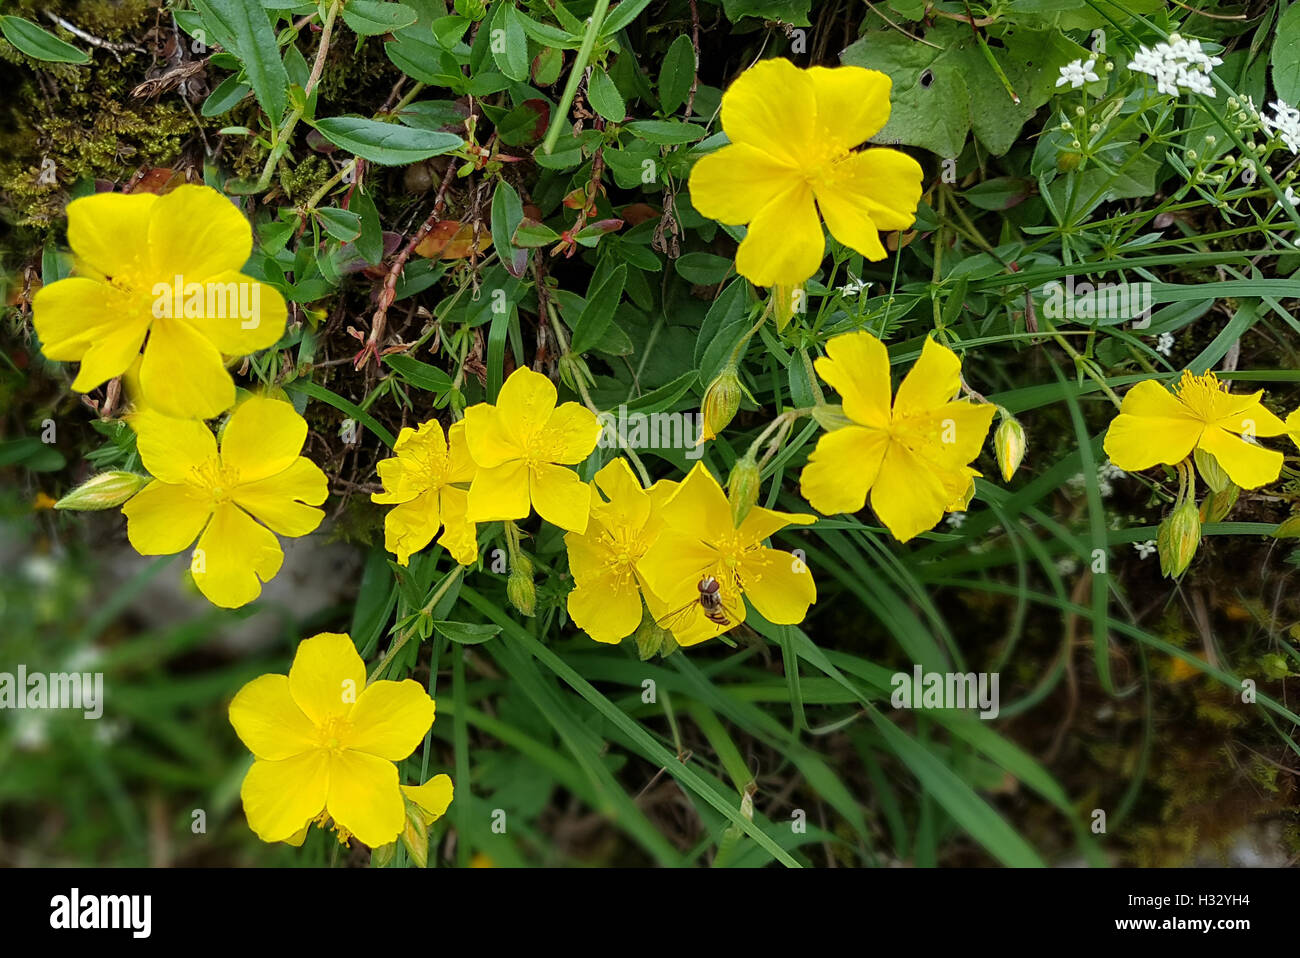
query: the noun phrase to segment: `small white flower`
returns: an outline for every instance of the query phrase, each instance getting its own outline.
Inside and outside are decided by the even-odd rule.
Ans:
[[[1056,560],[1055,565],[1058,573],[1062,576],[1069,576],[1076,572],[1078,568],[1078,560],[1073,556],[1066,555],[1061,557]]]
[[[1288,185],[1285,189],[1284,195],[1287,203],[1294,207],[1300,205],[1300,195],[1297,195],[1293,186]],[[1282,206],[1282,201],[1277,201],[1274,205],[1279,208]]]
[[[947,524],[954,529],[960,529],[965,522],[966,516],[966,512],[953,512],[947,518]]]
[[[1168,43],[1162,42],[1151,48],[1142,45],[1128,65],[1129,69],[1155,78],[1158,92],[1176,96],[1183,92],[1199,93],[1211,97],[1217,96],[1210,78],[1211,69],[1223,62],[1221,58],[1209,55],[1202,51],[1199,40],[1185,40],[1174,34]]]
[[[1280,138],[1290,151],[1300,155],[1300,111],[1290,106],[1283,101],[1279,100],[1269,104],[1274,112],[1272,117],[1261,117],[1261,124],[1265,131]]]
[[[1079,59],[1077,59],[1060,68],[1060,75],[1055,86],[1060,87],[1068,83],[1073,90],[1083,87],[1086,82],[1098,81],[1099,77],[1094,71],[1096,59],[1089,59],[1086,63]]]
[[[1148,540],[1144,542],[1134,542],[1133,545],[1138,554],[1139,559],[1145,559],[1157,551],[1157,546],[1155,540]]]
[[[1163,332],[1158,335],[1156,344],[1154,348],[1157,352],[1166,357],[1170,356],[1175,342],[1175,338],[1172,332]]]
[[[863,280],[854,276],[850,271],[849,275],[849,282],[842,286],[837,288],[837,292],[842,296],[847,297],[856,296],[869,289],[872,283]]]

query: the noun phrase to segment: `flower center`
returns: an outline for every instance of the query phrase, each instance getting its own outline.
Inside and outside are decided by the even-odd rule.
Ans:
[[[331,716],[321,724],[317,726],[317,740],[319,747],[334,753],[340,753],[344,748],[344,744],[351,729],[351,723],[341,716]]]
[[[1212,371],[1198,377],[1187,370],[1177,386],[1177,398],[1200,418],[1208,421],[1212,418],[1216,397],[1227,392],[1226,385],[1218,380]]]
[[[214,457],[192,468],[194,483],[207,491],[214,504],[218,504],[231,498],[235,489],[239,484],[239,473],[236,467],[223,464],[218,457]]]

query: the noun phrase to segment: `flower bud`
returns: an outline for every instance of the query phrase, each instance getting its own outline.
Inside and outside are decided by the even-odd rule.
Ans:
[[[513,556],[512,567],[507,584],[507,597],[511,604],[522,614],[530,617],[534,615],[536,602],[536,594],[533,578],[533,566],[530,560],[522,554]]]
[[[1005,414],[994,435],[994,449],[1004,482],[1009,482],[1023,460],[1027,447],[1026,433],[1019,421],[1009,414]]]
[[[747,453],[743,458],[737,461],[730,474],[727,486],[728,498],[731,508],[733,525],[738,528],[757,501],[761,483],[761,475],[759,467],[751,454]]]
[[[741,396],[741,385],[736,366],[729,363],[710,384],[706,390],[702,403],[703,426],[700,442],[714,438],[731,422],[739,408]]]
[[[428,838],[428,828],[420,808],[407,798],[406,803],[406,820],[400,839],[412,861],[420,868],[427,868]]]
[[[1193,498],[1189,497],[1179,502],[1172,513],[1159,526],[1157,545],[1163,575],[1176,578],[1185,571],[1197,551],[1201,536],[1200,516]]]
[[[647,661],[657,653],[667,654],[676,648],[676,644],[672,637],[671,633],[659,626],[652,615],[647,610],[634,634],[640,661]]]
[[[1082,156],[1078,151],[1065,151],[1058,154],[1057,161],[1058,171],[1067,172],[1077,169],[1081,162]]]
[[[87,511],[108,509],[121,505],[149,482],[148,477],[134,473],[122,471],[111,471],[96,475],[56,502],[54,508],[61,510]]]
[[[1240,492],[1240,488],[1229,481],[1223,489],[1214,491],[1205,497],[1200,508],[1200,519],[1203,524],[1220,522],[1225,518],[1238,499]]]

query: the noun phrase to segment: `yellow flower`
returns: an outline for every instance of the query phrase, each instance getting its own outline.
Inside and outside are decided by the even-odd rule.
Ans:
[[[217,416],[235,403],[235,387],[221,357],[248,354],[272,345],[282,336],[288,312],[278,291],[240,272],[253,250],[251,227],[240,211],[220,193],[206,186],[184,185],[165,195],[103,193],[74,200],[68,207],[68,240],[75,257],[75,276],[42,287],[33,301],[33,322],[47,358],[82,363],[72,388],[84,393],[125,372],[144,347],[140,381],[143,403],[168,416],[201,419]]]
[[[988,432],[996,406],[952,400],[960,388],[960,361],[952,351],[928,337],[917,362],[900,384],[891,406],[889,361],[886,347],[873,335],[860,331],[835,337],[827,343],[827,356],[816,359],[816,372],[842,395],[844,413],[851,423],[822,435],[801,476],[801,492],[814,508],[825,514],[860,511],[870,491],[872,509],[895,538],[904,542],[935,526],[946,512],[965,508],[973,492],[973,478],[980,473],[968,466],[977,457]]]
[[[299,454],[307,434],[307,422],[286,402],[254,396],[237,407],[224,428],[219,449],[211,430],[201,421],[171,419],[146,408],[130,417],[144,467],[155,479],[124,504],[129,542],[142,556],[175,554],[198,540],[190,568],[197,587],[214,604],[232,609],[252,601],[277,573],[284,557],[275,534],[298,538],[316,529],[325,514],[313,506],[323,503],[328,493],[326,477],[314,463]]]
[[[256,758],[241,784],[241,797],[250,828],[265,842],[301,840],[306,825],[331,817],[342,841],[353,835],[371,849],[395,840],[405,824],[406,812],[395,763],[411,755],[434,721],[435,705],[423,687],[414,680],[366,682],[365,665],[347,634],[322,633],[300,643],[288,674],[265,674],[243,686],[228,708],[231,725]],[[417,799],[435,797],[417,789]]]
[[[721,123],[731,143],[696,162],[689,179],[692,203],[702,215],[730,224],[748,223],[748,232],[737,251],[736,270],[758,286],[796,286],[815,274],[825,253],[819,210],[834,238],[873,261],[887,257],[877,231],[910,228],[921,193],[922,170],[916,160],[894,149],[853,150],[880,131],[889,118],[891,81],[885,73],[852,66],[800,69],[782,58],[759,62],[739,77],[722,96]]]
[[[671,610],[647,589],[636,565],[657,537],[663,522],[656,513],[678,484],[663,479],[648,490],[643,489],[624,459],[619,457],[598,471],[593,482],[604,497],[593,496],[590,520],[584,533],[569,532],[564,536],[575,587],[568,595],[567,608],[575,624],[598,642],[616,644],[634,632],[642,620],[642,595],[652,616],[662,616]]]
[[[377,467],[385,492],[372,494],[372,502],[397,505],[385,518],[385,548],[397,555],[400,566],[408,565],[410,555],[425,548],[442,527],[441,545],[462,565],[472,565],[477,559],[476,525],[466,520],[467,487],[474,477],[475,469],[465,439],[464,421],[452,424],[445,438],[440,424],[434,419],[414,429],[402,428],[394,448],[395,456],[379,462]]]
[[[694,645],[744,622],[746,611],[742,596],[767,620],[775,624],[798,624],[816,598],[815,584],[806,564],[793,554],[762,545],[771,535],[791,524],[807,524],[816,521],[812,515],[781,513],[754,506],[738,527],[733,523],[731,508],[720,484],[699,462],[659,510],[664,526],[636,566],[647,587],[673,611],[663,621],[681,646]],[[709,575],[717,579],[726,625],[709,620],[698,602],[700,581]]]
[[[1139,471],[1160,463],[1173,465],[1185,459],[1197,448],[1213,456],[1235,485],[1250,490],[1278,479],[1284,456],[1241,437],[1270,437],[1285,434],[1288,426],[1261,404],[1262,390],[1251,394],[1231,394],[1211,371],[1199,377],[1186,370],[1173,393],[1152,379],[1138,383],[1126,394],[1104,440],[1104,448],[1114,465],[1126,471]]]
[[[594,414],[577,403],[567,402],[556,408],[556,389],[547,377],[521,366],[503,384],[496,406],[481,403],[465,410],[466,437],[470,453],[478,468],[468,494],[468,520],[472,522],[522,519],[534,508],[543,519],[569,531],[584,532],[588,521],[590,490],[574,471],[559,464],[579,464],[594,450],[602,429]]]

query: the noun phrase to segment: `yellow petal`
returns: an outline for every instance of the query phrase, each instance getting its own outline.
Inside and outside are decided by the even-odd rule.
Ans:
[[[466,443],[470,455],[477,469],[491,469],[519,460],[524,455],[524,446],[517,440],[513,431],[506,429],[496,408],[481,402],[466,409],[464,418]]]
[[[453,799],[453,782],[447,774],[438,774],[422,785],[416,786],[401,785],[401,791],[420,808],[425,825],[431,824],[445,813]]]
[[[842,243],[872,261],[884,260],[887,255],[879,236],[880,231],[905,230],[914,224],[917,205],[922,191],[922,169],[915,160],[901,152],[885,149],[872,149],[849,156],[835,165],[826,177],[813,184],[818,206],[832,235]]]
[[[385,549],[397,556],[398,564],[405,566],[409,564],[409,557],[422,549],[431,542],[441,526],[441,518],[439,508],[439,493],[429,490],[408,502],[397,504],[385,517]]]
[[[858,331],[833,337],[826,345],[827,356],[818,358],[815,363],[817,374],[841,395],[845,415],[857,423],[880,429],[887,429],[890,421],[891,395],[890,367],[886,346],[869,332]]]
[[[295,702],[316,725],[324,725],[329,719],[346,716],[364,689],[366,680],[365,665],[348,634],[321,633],[300,642],[289,672],[290,690]]]
[[[702,463],[697,463],[660,510],[664,521],[679,532],[715,544],[735,533],[729,503],[719,483]]]
[[[737,529],[739,540],[744,545],[758,544],[767,539],[778,531],[792,524],[807,525],[817,521],[815,516],[802,513],[787,513],[754,506]]]
[[[316,727],[297,705],[290,694],[288,676],[280,674],[265,674],[245,684],[235,696],[229,707],[230,721],[241,741],[259,759],[278,761],[306,752],[316,746]]]
[[[1285,424],[1259,401],[1262,396],[1262,391],[1248,397],[1233,397],[1245,399],[1249,398],[1251,402],[1231,405],[1225,413],[1213,421],[1216,425],[1229,431],[1254,437],[1272,437],[1284,434],[1287,429]]]
[[[204,280],[204,309],[201,317],[186,317],[186,322],[224,354],[235,356],[247,355],[272,346],[283,336],[287,320],[287,306],[281,294],[275,288],[236,271],[229,271]],[[208,313],[209,291],[216,311]]]
[[[927,336],[918,360],[904,378],[895,396],[893,411],[894,417],[926,414],[950,402],[960,389],[960,361],[954,352]]]
[[[1126,471],[1140,471],[1158,463],[1175,464],[1186,458],[1195,447],[1204,429],[1204,423],[1191,415],[1187,408],[1155,380],[1146,380],[1135,385],[1124,398],[1120,412],[1110,424],[1102,447],[1114,465]]]
[[[127,328],[134,329],[142,319],[145,330],[152,317],[142,310],[140,299],[116,287],[90,278],[70,277],[44,286],[36,292],[32,302],[33,323],[45,357],[57,361],[79,361],[86,351],[106,336]]]
[[[705,575],[718,573],[719,557],[718,552],[697,538],[673,529],[666,529],[636,564],[637,570],[643,578],[651,593],[671,609],[678,609],[698,599],[698,584]]]
[[[147,244],[148,228],[152,212],[159,198],[152,194],[99,193],[72,201],[67,207],[69,244],[80,263],[102,276],[130,280],[152,274],[152,265]]]
[[[467,422],[463,419],[451,425],[447,433],[447,442],[449,449],[449,469],[447,480],[454,483],[471,483],[477,469],[477,465],[470,453],[466,434]]]
[[[307,435],[307,422],[288,402],[260,397],[251,397],[240,404],[234,411],[222,432],[221,455],[223,465],[237,469],[240,483],[249,483],[281,474],[297,460]]]
[[[529,469],[522,461],[515,460],[490,468],[480,467],[476,473],[468,494],[468,520],[475,522],[481,522],[525,518],[530,512]]]
[[[123,505],[123,512],[127,519],[127,535],[132,547],[142,555],[171,555],[189,547],[200,534],[212,513],[212,501],[195,487],[184,484],[169,484],[155,480],[147,485]]]
[[[775,625],[792,625],[802,622],[810,605],[816,601],[816,590],[812,575],[805,563],[790,553],[767,548],[745,553],[739,572],[745,596],[762,616]]]
[[[396,767],[391,762],[363,752],[349,750],[331,755],[329,790],[325,806],[337,825],[346,829],[365,845],[373,848],[395,841],[405,824],[405,807],[399,787]]]
[[[328,496],[328,486],[326,476],[315,464],[304,456],[291,461],[289,467],[277,474],[252,482],[241,482],[231,494],[234,501],[277,534],[292,537],[304,536],[316,529],[324,517],[324,511],[311,507],[322,503]]]
[[[81,366],[71,388],[79,392],[87,392],[107,381],[125,373],[139,353],[149,326],[148,318],[135,318],[130,322],[108,329],[103,329],[98,339],[89,347],[81,358]]]
[[[435,488],[437,476],[445,472],[448,459],[448,449],[441,425],[437,420],[429,420],[415,429],[404,427],[400,432],[394,447],[395,456],[378,462],[377,469],[385,492],[372,494],[372,501],[383,504],[392,504],[410,501],[419,495]]]
[[[1300,408],[1289,413],[1285,421],[1285,430],[1295,444],[1300,447]]]
[[[560,528],[581,533],[586,530],[590,509],[590,486],[580,480],[575,472],[562,466],[542,464],[536,467],[529,477],[529,496],[539,516]]]
[[[692,168],[689,181],[691,203],[701,215],[730,224],[748,223],[761,209],[801,178],[800,170],[749,144],[731,144],[701,158]]]
[[[816,132],[816,101],[814,81],[807,71],[801,70],[785,59],[762,60],[740,75],[724,93],[721,103],[721,120],[723,128],[732,143],[747,144],[789,165],[800,166],[806,164]]]
[[[816,272],[824,255],[825,244],[811,189],[806,183],[800,181],[781,193],[762,208],[749,224],[748,231],[737,250],[736,270],[757,286],[794,285],[802,284]]]
[[[862,509],[865,504],[868,491],[876,479],[889,442],[889,434],[885,431],[854,426],[847,426],[824,434],[819,440],[800,477],[800,493],[813,507],[823,514],[854,513]]]
[[[890,116],[890,96],[892,84],[889,76],[879,71],[853,66],[843,66],[831,68],[813,66],[806,71],[813,84],[819,134],[825,139],[845,149],[850,149],[870,139],[884,127]]]
[[[976,403],[960,400],[943,404],[932,411],[896,419],[893,435],[922,459],[946,470],[954,470],[968,464],[978,456],[987,437],[996,408],[992,403]]]
[[[263,842],[286,841],[318,815],[325,807],[330,788],[330,771],[328,753],[319,748],[278,761],[256,760],[243,780],[240,793],[249,826]]]
[[[215,347],[185,322],[171,319],[157,319],[153,323],[140,372],[140,384],[145,404],[166,415],[178,418],[206,419],[219,415],[235,403],[234,381],[224,367],[220,353]]]
[[[237,207],[218,191],[206,186],[186,184],[159,198],[152,209],[148,229],[149,245],[153,255],[154,274],[170,281],[176,276],[183,277],[183,283],[202,282],[229,271],[239,271],[248,260],[252,250],[252,231],[249,223]]]
[[[129,421],[137,436],[137,447],[146,470],[157,479],[169,483],[192,483],[199,480],[195,473],[217,460],[217,444],[210,429],[201,421],[172,419],[147,409],[131,416]]]
[[[531,439],[546,425],[556,407],[557,395],[555,387],[549,378],[526,367],[520,366],[507,378],[499,393],[496,406],[499,426],[506,434],[512,437],[519,448],[527,448]],[[475,454],[474,459],[481,465],[485,464]]]
[[[566,464],[577,464],[586,459],[595,448],[601,432],[601,427],[595,415],[587,408],[574,402],[567,402],[562,404],[550,414],[541,430],[537,440],[547,452],[547,458],[552,462]]]
[[[610,575],[600,580],[580,585],[568,594],[567,609],[574,623],[595,641],[608,644],[616,644],[636,630],[641,621],[643,609],[639,591],[633,582],[626,580],[619,582]]]
[[[916,457],[902,443],[890,442],[870,495],[872,508],[880,520],[897,540],[904,542],[934,527],[944,515],[947,507],[961,490],[957,488],[950,492],[943,479],[930,464]],[[964,475],[953,480],[963,488],[967,480]]]
[[[438,541],[460,565],[471,565],[476,562],[478,550],[476,525],[467,519],[468,498],[467,491],[446,485],[439,493],[442,511],[443,531]]]
[[[435,704],[422,686],[412,679],[399,681],[380,680],[362,690],[348,718],[349,730],[343,741],[343,747],[377,756],[392,761],[404,760],[421,742],[434,720]]]
[[[211,521],[200,538],[194,554],[191,569],[196,586],[213,604],[226,608],[238,608],[257,598],[261,591],[261,583],[270,581],[278,572],[283,560],[283,554],[273,533],[229,501],[217,506]]]
[[[1244,489],[1254,489],[1278,480],[1284,456],[1280,453],[1243,440],[1220,428],[1211,426],[1204,431],[1199,442],[1199,447],[1212,454],[1234,483]]]

